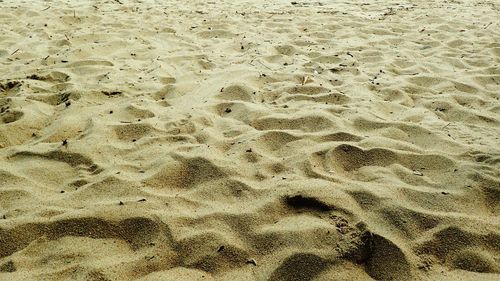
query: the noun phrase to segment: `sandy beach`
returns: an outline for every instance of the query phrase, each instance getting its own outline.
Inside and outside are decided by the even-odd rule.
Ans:
[[[246,280],[279,281],[378,280],[500,280],[500,0],[377,1],[304,0],[244,1],[77,0],[28,1],[0,0],[0,280],[172,280]]]

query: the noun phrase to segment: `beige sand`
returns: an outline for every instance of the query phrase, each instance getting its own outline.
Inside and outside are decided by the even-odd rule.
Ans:
[[[247,1],[113,1],[4,1],[0,2],[0,280],[492,280],[500,279],[500,120],[500,1],[340,1],[334,0],[302,1],[265,0]]]

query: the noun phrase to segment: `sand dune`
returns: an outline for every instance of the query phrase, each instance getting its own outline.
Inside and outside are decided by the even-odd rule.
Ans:
[[[496,280],[500,278],[500,3],[496,1],[281,1],[155,1],[151,0],[43,1],[0,0],[0,271],[0,280]]]

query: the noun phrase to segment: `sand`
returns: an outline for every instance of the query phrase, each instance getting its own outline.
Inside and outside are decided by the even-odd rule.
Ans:
[[[226,1],[114,1],[0,1],[0,280],[500,280],[500,1],[286,1],[282,0]]]

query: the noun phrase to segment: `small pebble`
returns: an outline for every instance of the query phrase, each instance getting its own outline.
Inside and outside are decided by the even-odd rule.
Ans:
[[[423,176],[423,173],[419,171],[413,171],[413,174],[419,176]]]

